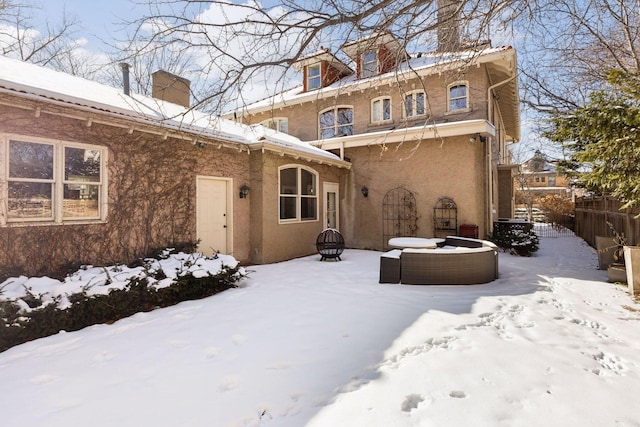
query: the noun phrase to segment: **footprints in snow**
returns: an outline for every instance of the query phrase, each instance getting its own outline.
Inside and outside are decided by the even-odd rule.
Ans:
[[[397,354],[389,358],[382,363],[381,366],[385,366],[391,368],[395,368],[400,365],[402,361],[407,357],[416,356],[435,350],[442,349],[449,349],[451,342],[456,340],[456,337],[444,337],[439,339],[431,338],[427,340],[421,345],[408,347],[402,350]]]
[[[617,375],[623,375],[623,372],[627,370],[626,364],[622,360],[616,356],[612,354],[603,352],[600,352],[592,356],[595,361],[600,365],[602,369],[597,368],[590,371],[597,375],[601,376],[605,376],[609,371]]]
[[[424,403],[426,399],[423,395],[414,393],[407,395],[401,405],[401,410],[404,412],[411,412],[419,406]],[[463,399],[468,397],[468,395],[465,391],[455,390],[450,392],[449,392],[448,396],[453,399]]]

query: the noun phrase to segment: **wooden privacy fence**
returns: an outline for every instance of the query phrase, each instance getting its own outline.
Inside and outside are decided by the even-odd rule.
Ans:
[[[630,209],[620,210],[622,203],[615,199],[609,196],[591,197],[577,198],[575,204],[575,213],[576,225],[575,234],[583,239],[592,246],[595,247],[595,236],[608,236],[613,237],[614,233],[606,222],[610,222],[617,233],[624,236],[628,245],[635,245],[640,243],[640,220],[633,217],[640,214],[640,210],[636,209]]]

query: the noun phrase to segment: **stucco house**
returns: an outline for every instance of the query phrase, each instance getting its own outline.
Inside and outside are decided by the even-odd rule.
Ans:
[[[129,262],[165,246],[200,240],[200,249],[209,255],[215,251],[232,254],[245,263],[278,261],[314,252],[315,238],[326,222],[322,217],[332,213],[323,200],[331,199],[333,189],[344,186],[350,163],[327,151],[291,136],[258,126],[243,125],[189,108],[189,82],[164,72],[154,75],[154,97],[146,97],[115,88],[5,57],[0,57],[0,276],[58,274],[78,265]],[[277,214],[281,204],[287,211],[287,221],[281,221]],[[286,188],[287,196],[281,196],[277,185]],[[279,174],[286,178],[279,184]]]
[[[439,36],[446,38],[438,51],[409,53],[391,33],[382,31],[344,44],[339,53],[323,49],[295,61],[292,65],[301,75],[302,84],[284,92],[247,106],[229,115],[240,119],[244,124],[261,124],[294,136],[314,146],[333,153],[351,164],[343,185],[339,188],[336,221],[326,224],[340,230],[351,247],[385,249],[389,238],[396,235],[430,237],[454,234],[485,236],[491,233],[494,221],[514,216],[514,172],[518,166],[512,164],[507,146],[520,140],[520,125],[516,51],[508,46],[492,47],[488,41],[466,46],[445,33]],[[280,223],[287,222],[287,214],[280,210]]]

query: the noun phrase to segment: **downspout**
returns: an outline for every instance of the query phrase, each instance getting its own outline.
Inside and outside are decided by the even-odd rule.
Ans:
[[[491,137],[487,137],[487,165],[486,163],[487,171],[487,197],[488,205],[486,213],[486,229],[488,233],[492,233],[493,229],[493,207],[494,203],[493,198],[493,183],[492,154],[493,138]],[[513,75],[513,76],[490,86],[487,90],[487,99],[488,107],[487,116],[491,124],[495,127],[495,123],[493,121],[493,100],[492,93],[494,89],[510,82],[515,79],[516,79],[517,75]]]

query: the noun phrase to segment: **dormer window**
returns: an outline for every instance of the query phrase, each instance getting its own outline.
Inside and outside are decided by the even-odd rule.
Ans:
[[[362,66],[361,77],[364,78],[373,76],[378,74],[378,61],[376,52],[372,51],[362,54]]]
[[[321,67],[319,63],[315,65],[311,65],[307,67],[307,90],[312,90],[317,89],[321,87]]]

